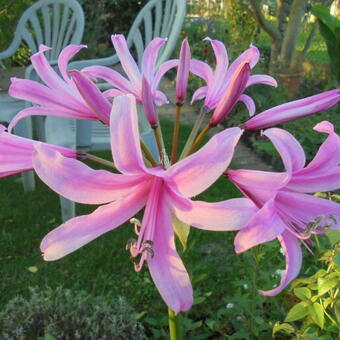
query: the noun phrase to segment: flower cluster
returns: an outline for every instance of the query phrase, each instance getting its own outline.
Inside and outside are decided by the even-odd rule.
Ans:
[[[190,309],[193,303],[193,291],[187,271],[175,247],[175,234],[185,242],[187,233],[176,225],[176,219],[191,227],[214,231],[238,231],[235,240],[235,251],[239,253],[277,238],[281,244],[286,258],[286,267],[278,287],[269,291],[260,291],[265,295],[277,295],[299,274],[302,262],[301,245],[310,246],[310,235],[325,233],[329,228],[340,229],[340,204],[309,194],[318,191],[328,191],[340,188],[340,139],[330,122],[324,121],[315,126],[315,130],[329,135],[311,162],[305,166],[305,154],[299,142],[287,131],[273,127],[262,132],[279,152],[286,170],[279,173],[241,169],[235,170],[228,169],[238,142],[245,130],[258,130],[319,112],[336,104],[340,99],[340,91],[336,89],[280,105],[255,115],[256,108],[253,99],[244,93],[247,87],[259,83],[277,87],[275,79],[268,75],[250,75],[259,58],[259,50],[252,45],[230,65],[225,47],[221,42],[208,38],[216,56],[216,66],[213,71],[208,64],[191,58],[190,47],[186,38],[182,43],[179,59],[169,60],[155,69],[158,52],[167,40],[155,37],[146,48],[139,68],[130,53],[123,35],[112,35],[112,41],[127,79],[115,70],[101,66],[91,66],[78,71],[67,71],[68,62],[83,46],[70,45],[61,52],[58,62],[59,74],[49,65],[43,53],[49,48],[41,45],[39,51],[31,57],[32,64],[44,84],[29,80],[13,78],[9,93],[14,97],[31,102],[35,105],[18,113],[7,128],[0,125],[0,178],[34,169],[40,179],[57,193],[78,203],[100,205],[92,214],[74,217],[46,235],[40,246],[45,260],[52,261],[63,257],[131,219],[135,227],[135,237],[127,241],[127,248],[134,259],[136,272],[146,264],[153,280],[166,304],[176,313]],[[96,158],[91,158],[113,167],[114,171],[94,170],[81,161],[92,156],[87,153],[22,138],[10,133],[20,119],[33,115],[50,115],[77,119],[98,120],[110,127],[113,163]],[[166,95],[157,89],[162,78],[171,68],[177,68],[176,91],[176,105],[177,109],[172,152],[170,161],[164,146],[156,106],[168,103]],[[186,97],[189,73],[200,76],[207,84],[195,91],[191,102],[204,99],[203,108],[180,157],[177,157],[177,149],[180,109]],[[221,176],[234,183],[245,197],[210,203],[191,199],[208,188]],[[207,132],[226,118],[239,101],[245,103],[251,117],[240,126],[226,129],[216,134],[201,148],[201,143]],[[146,118],[154,132],[160,157],[155,160],[141,140],[138,126],[137,103],[143,105]],[[113,86],[102,93],[95,84],[98,77]],[[200,131],[202,116],[209,116],[209,124]],[[133,217],[143,208],[144,214],[141,222]]]

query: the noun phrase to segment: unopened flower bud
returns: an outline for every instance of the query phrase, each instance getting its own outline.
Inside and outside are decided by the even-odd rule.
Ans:
[[[176,96],[177,102],[178,102],[182,103],[186,96],[189,74],[190,62],[191,56],[190,47],[187,38],[185,38],[182,43],[180,52],[178,68],[177,72],[176,87]]]
[[[147,119],[151,126],[157,125],[158,124],[158,120],[157,113],[155,109],[151,87],[146,78],[143,75],[142,82],[142,102],[144,109],[145,115]]]
[[[240,64],[238,68],[235,72],[229,84],[228,85],[222,98],[218,104],[210,120],[210,123],[215,126],[221,122],[230,112],[238,101],[240,96],[241,96],[246,87],[247,82],[249,78],[250,72],[250,67],[249,62],[245,62]]]

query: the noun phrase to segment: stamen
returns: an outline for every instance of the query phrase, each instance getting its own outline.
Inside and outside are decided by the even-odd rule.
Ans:
[[[128,221],[132,224],[134,224],[134,228],[136,235],[139,235],[140,231],[141,223],[137,218],[132,218]]]

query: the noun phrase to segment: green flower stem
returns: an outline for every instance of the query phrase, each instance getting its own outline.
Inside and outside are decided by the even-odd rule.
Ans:
[[[169,327],[170,336],[170,340],[180,340],[182,339],[181,328],[180,330],[179,314],[175,316],[175,312],[169,308],[168,309]]]
[[[157,164],[155,160],[154,159],[146,146],[143,141],[140,141],[141,145],[141,148],[146,158],[150,163],[153,167],[157,166]]]
[[[114,163],[96,156],[90,154],[86,152],[79,151],[77,154],[78,157],[77,158],[81,160],[83,160],[87,159],[105,166],[116,169],[115,165]]]
[[[191,132],[188,138],[179,159],[180,160],[184,158],[188,155],[194,141],[198,133],[200,127],[206,114],[208,109],[204,106],[203,106],[200,111],[194,124]]]
[[[165,170],[167,167],[168,159],[165,148],[162,134],[160,125],[159,124],[152,126],[152,127],[155,137],[160,158],[162,164]]]
[[[200,133],[191,147],[188,153],[188,155],[192,154],[199,146],[210,129],[214,126],[209,123],[203,128],[203,129]]]
[[[171,157],[171,164],[173,164],[175,163],[177,159],[178,141],[179,135],[180,119],[180,115],[182,104],[183,103],[177,102],[176,105],[176,114],[174,127],[173,136],[172,146]]]

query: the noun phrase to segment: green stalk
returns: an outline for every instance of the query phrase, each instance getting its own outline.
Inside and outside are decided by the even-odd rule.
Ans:
[[[157,164],[155,160],[154,159],[146,146],[143,141],[140,141],[141,145],[141,148],[146,158],[151,164],[153,167],[157,166]]]
[[[171,164],[173,164],[175,163],[177,159],[178,141],[179,136],[180,118],[180,113],[182,105],[182,103],[178,102],[176,104],[176,114],[174,126],[173,137],[172,145],[171,158]]]
[[[180,330],[179,314],[175,316],[175,312],[169,308],[168,309],[169,327],[170,336],[170,340],[180,340],[182,339],[181,328]]]
[[[189,154],[189,151],[191,148],[197,135],[204,118],[208,110],[205,106],[203,106],[200,111],[194,124],[191,132],[180,156],[179,160],[183,159],[184,158]]]
[[[198,147],[201,143],[204,138],[208,132],[213,126],[209,122],[203,129],[200,133],[191,147],[188,153],[188,155],[192,154]]]
[[[90,154],[86,152],[79,151],[77,155],[78,157],[78,159],[83,160],[88,159],[92,161],[108,167],[116,169],[114,163],[104,159]]]
[[[158,123],[157,125],[153,125],[152,127],[155,137],[159,154],[160,158],[162,164],[164,169],[168,168],[169,163],[165,148],[164,142],[162,134],[160,125]]]

